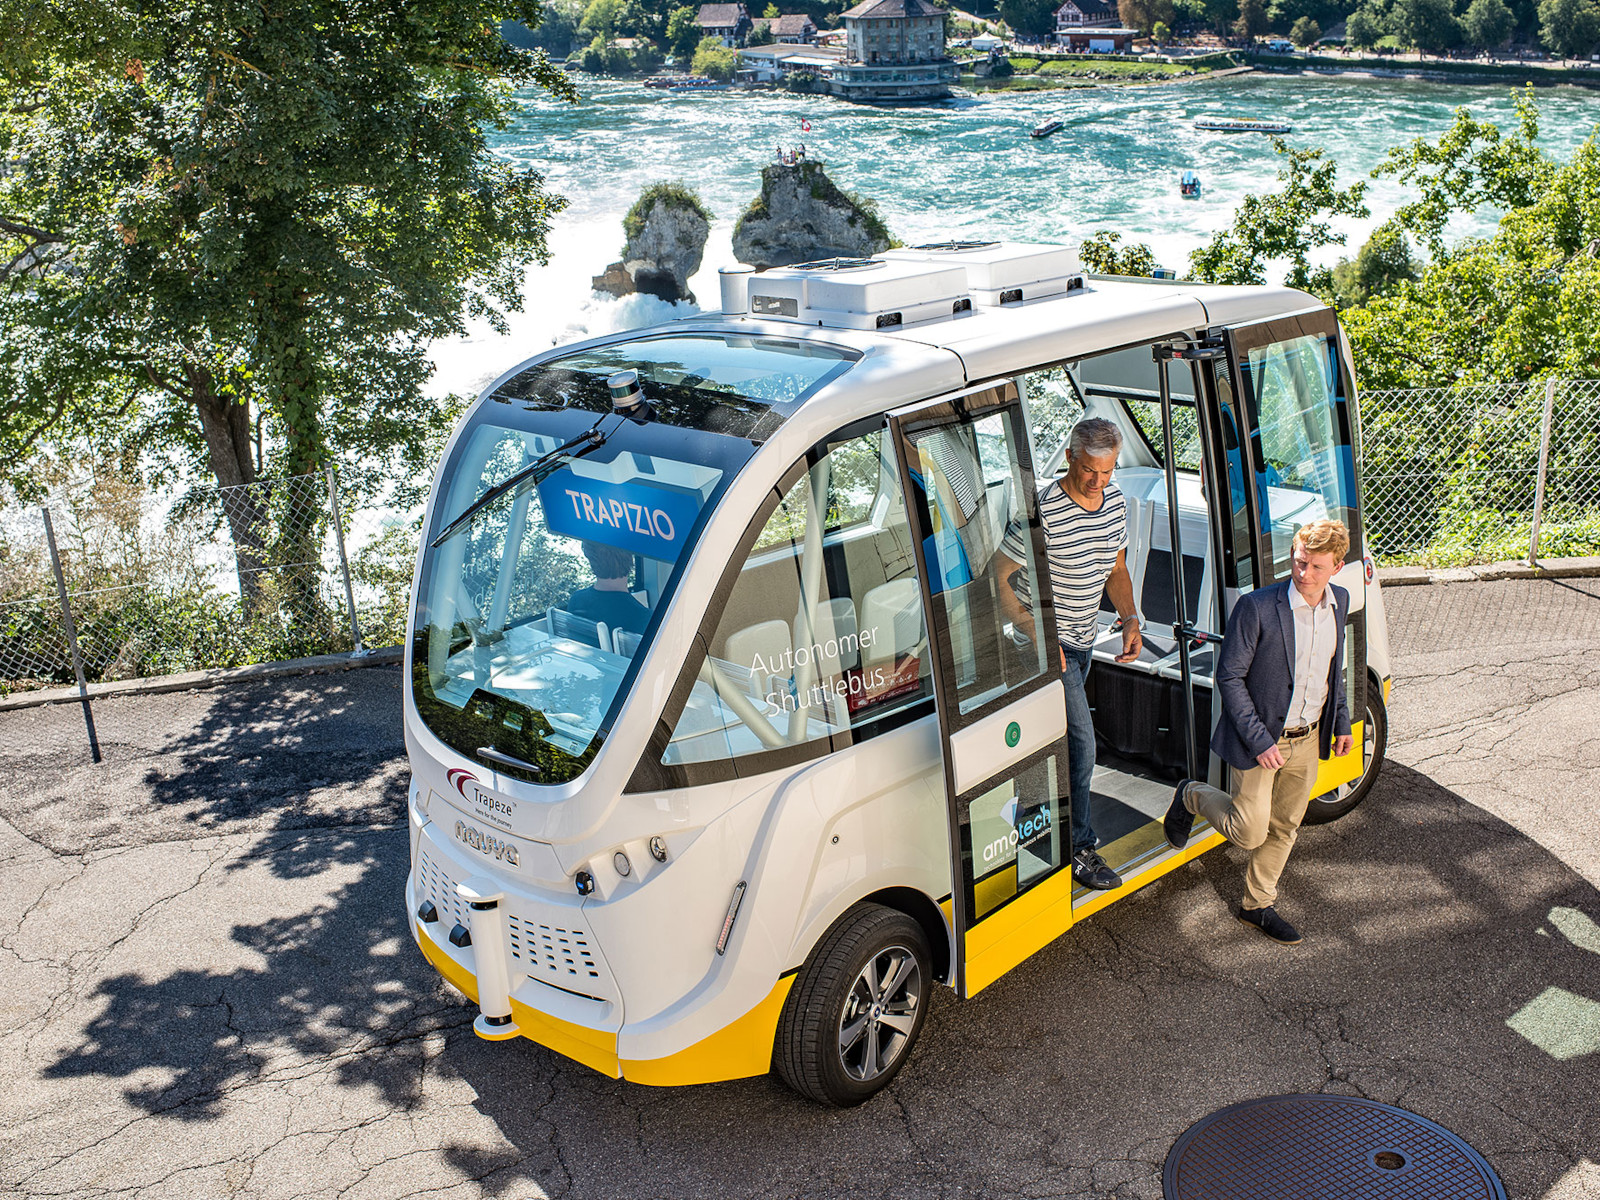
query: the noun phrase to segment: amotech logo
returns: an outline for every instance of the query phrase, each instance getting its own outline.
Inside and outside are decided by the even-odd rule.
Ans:
[[[454,831],[456,839],[487,856],[504,861],[513,866],[519,865],[520,855],[516,846],[488,834],[458,819]]]

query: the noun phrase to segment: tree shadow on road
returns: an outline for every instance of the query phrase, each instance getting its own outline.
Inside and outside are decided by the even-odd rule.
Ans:
[[[1541,1197],[1579,1158],[1600,1159],[1600,1114],[1592,1103],[1600,1023],[1600,893],[1523,834],[1414,772],[1391,763],[1368,802],[1341,823],[1304,831],[1286,877],[1282,905],[1308,932],[1304,946],[1286,951],[1232,920],[1242,856],[1214,852],[1085,922],[970,1002],[937,996],[917,1054],[887,1093],[848,1113],[815,1108],[766,1078],[686,1089],[654,1089],[604,1078],[525,1041],[488,1044],[470,1034],[471,1007],[438,981],[411,943],[401,899],[408,858],[404,831],[277,833],[227,875],[221,895],[262,896],[274,915],[216,927],[217,969],[198,929],[195,964],[157,978],[120,975],[101,984],[81,1045],[61,1055],[46,1076],[121,1079],[129,1102],[170,1122],[222,1121],[235,1104],[275,1104],[296,1079],[345,1093],[352,1111],[405,1113],[428,1151],[410,1188],[473,1180],[484,1195],[679,1196],[864,1194],[902,1197],[1019,1191],[1043,1195],[1160,1197],[1160,1162],[1177,1134],[1204,1114],[1250,1096],[1328,1090],[1400,1104],[1452,1128],[1490,1158],[1515,1196]]]

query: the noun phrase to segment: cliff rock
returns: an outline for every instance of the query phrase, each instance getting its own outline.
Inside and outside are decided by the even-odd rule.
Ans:
[[[871,205],[842,191],[826,174],[820,161],[802,160],[794,164],[771,163],[763,169],[762,190],[741,216],[732,236],[735,257],[759,270],[832,257],[865,257],[889,248],[894,242]]]
[[[624,228],[628,238],[621,261],[610,265],[604,274],[593,278],[593,289],[618,296],[641,292],[669,301],[694,300],[687,281],[700,268],[712,218],[696,195],[679,183],[650,185],[624,218]]]

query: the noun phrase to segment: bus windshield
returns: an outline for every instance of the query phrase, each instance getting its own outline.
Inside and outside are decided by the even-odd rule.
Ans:
[[[440,477],[418,587],[412,659],[412,694],[423,723],[446,744],[512,778],[550,785],[581,775],[600,745],[614,706],[649,640],[703,516],[756,448],[750,432],[773,419],[771,403],[804,395],[851,361],[842,354],[781,345],[737,348],[739,371],[759,394],[744,396],[714,375],[717,339],[698,338],[622,344],[532,368],[486,398],[464,428]],[[656,419],[642,421],[612,414],[605,379],[619,364],[636,368]],[[712,365],[696,375],[683,363],[694,354],[650,354],[652,344],[712,341]]]

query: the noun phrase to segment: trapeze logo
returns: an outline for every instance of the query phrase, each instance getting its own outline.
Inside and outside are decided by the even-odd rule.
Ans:
[[[455,825],[455,835],[458,840],[486,855],[506,862],[514,866],[519,865],[520,855],[515,846],[458,820]]]
[[[515,802],[497,796],[486,790],[471,772],[459,767],[447,772],[447,779],[469,805],[483,818],[506,829],[510,828],[515,809]]]

